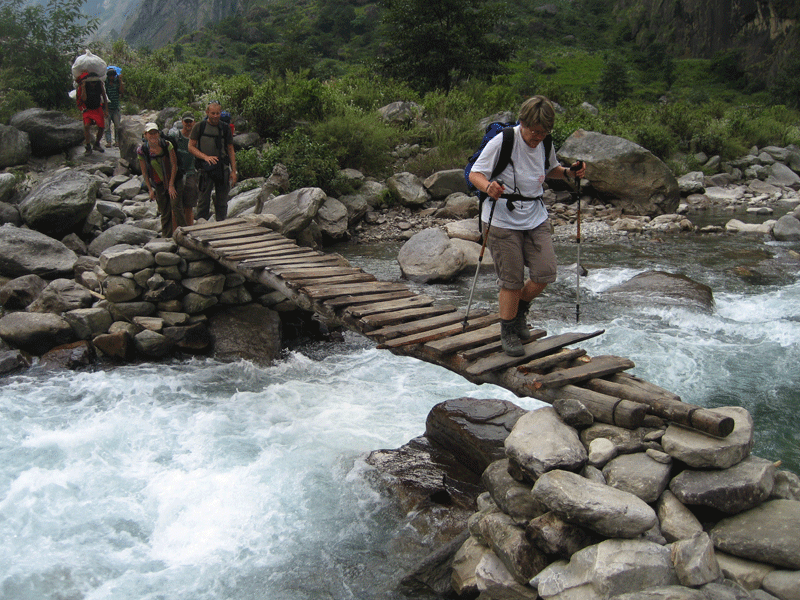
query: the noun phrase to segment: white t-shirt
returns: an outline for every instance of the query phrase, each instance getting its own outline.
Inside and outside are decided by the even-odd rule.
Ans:
[[[524,142],[519,125],[514,126],[514,144],[511,155],[511,162],[496,179],[503,182],[507,193],[519,194],[527,198],[541,197],[543,190],[542,185],[546,176],[544,168],[545,161],[543,141],[533,149]],[[505,200],[502,196],[497,203],[491,221],[492,226],[508,229],[523,230],[534,229],[548,218],[547,210],[541,201],[514,201],[514,211],[508,211]],[[490,178],[499,157],[503,134],[498,134],[487,143],[471,170],[481,173]],[[481,219],[488,224],[493,201],[488,198],[483,204]],[[551,146],[550,155],[550,170],[558,166],[555,148]]]

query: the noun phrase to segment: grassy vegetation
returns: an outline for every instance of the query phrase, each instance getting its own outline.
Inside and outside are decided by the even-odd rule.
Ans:
[[[515,42],[514,58],[501,64],[501,73],[490,77],[469,76],[448,91],[419,89],[412,82],[393,79],[381,72],[378,59],[382,51],[379,3],[359,0],[247,0],[242,14],[198,32],[186,33],[169,46],[156,50],[131,48],[121,41],[94,44],[92,49],[109,63],[122,67],[127,89],[122,108],[129,114],[172,106],[197,110],[214,98],[235,116],[238,130],[256,131],[265,140],[262,147],[242,152],[238,162],[243,177],[268,176],[277,161],[287,165],[294,187],[316,185],[333,194],[343,191],[339,168],[356,168],[371,176],[384,177],[398,167],[425,176],[437,170],[462,167],[481,139],[478,120],[505,110],[515,112],[522,101],[533,94],[544,94],[562,106],[553,135],[558,146],[578,127],[623,137],[637,142],[668,162],[677,174],[699,167],[693,154],[700,152],[732,160],[754,146],[800,144],[798,97],[793,91],[800,88],[800,62],[789,64],[783,89],[768,89],[737,70],[735,52],[710,59],[672,59],[667,49],[656,45],[643,48],[630,41],[624,21],[611,19],[610,0],[553,0],[557,14],[537,11],[525,0],[507,2],[515,17],[514,29],[497,31]],[[389,124],[380,118],[376,109],[400,99],[422,106],[422,118],[411,123]],[[33,104],[31,96],[20,90],[5,90],[0,86],[0,117],[4,123],[12,113]],[[391,156],[396,147],[418,145],[421,150],[400,162]],[[600,109],[595,116],[580,106],[586,101]]]

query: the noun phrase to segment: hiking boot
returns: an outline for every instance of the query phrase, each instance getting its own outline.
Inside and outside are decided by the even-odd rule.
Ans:
[[[86,155],[92,154],[92,147],[90,144],[86,144],[85,147],[85,154],[88,154]]]
[[[104,153],[104,150],[102,146],[99,142],[95,142],[94,147],[94,149],[101,153]]]
[[[501,320],[501,343],[503,351],[508,355],[516,357],[523,356],[525,352],[518,334],[516,330],[516,325],[515,320]]]
[[[527,314],[531,304],[532,303],[520,300],[518,304],[518,308],[516,317],[513,320],[515,328],[520,340],[525,341],[531,339],[532,335],[527,323]]]

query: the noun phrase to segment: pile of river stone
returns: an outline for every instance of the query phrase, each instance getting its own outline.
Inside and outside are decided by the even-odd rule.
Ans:
[[[736,406],[714,409],[734,419],[736,427],[727,438],[717,438],[673,424],[631,430],[595,422],[574,402],[558,402],[553,406],[527,412],[507,401],[464,399],[441,402],[429,414],[425,438],[433,445],[445,449],[473,470],[486,465],[479,480],[486,491],[477,496],[477,511],[468,518],[469,535],[450,556],[447,569],[440,569],[433,575],[411,574],[405,583],[422,578],[434,591],[483,600],[552,600],[723,600],[765,599],[798,600],[800,594],[800,478],[773,462],[752,455],[753,422],[747,410]],[[383,459],[370,457],[371,464],[379,465]]]
[[[274,360],[281,348],[280,319],[275,309],[287,304],[284,297],[266,286],[247,282],[242,275],[225,270],[204,254],[178,246],[172,239],[154,238],[142,245],[115,244],[100,252],[99,257],[85,255],[74,260],[74,278],[58,277],[49,281],[33,273],[11,279],[0,288],[0,304],[6,314],[0,318],[0,338],[15,349],[0,352],[0,373],[29,364],[31,355],[42,356],[45,363],[52,348],[68,356],[64,366],[76,367],[92,363],[97,352],[106,357],[123,360],[160,358],[177,351],[194,354],[208,352],[213,346],[217,356],[224,358],[235,348],[234,356],[241,357],[241,348],[249,348],[248,358],[262,363]],[[210,312],[213,307],[225,307],[224,311]]]

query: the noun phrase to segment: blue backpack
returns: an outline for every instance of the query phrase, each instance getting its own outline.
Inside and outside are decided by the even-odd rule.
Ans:
[[[508,166],[511,160],[511,153],[513,148],[514,136],[513,127],[517,124],[509,122],[492,122],[486,127],[485,132],[480,145],[470,158],[464,170],[464,175],[468,190],[472,195],[476,195],[482,201],[486,198],[486,194],[478,190],[471,182],[469,176],[473,166],[489,141],[497,135],[502,132],[503,137],[500,154],[496,165],[489,179],[493,180]]]

